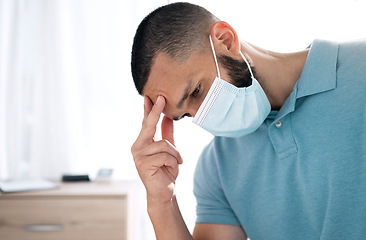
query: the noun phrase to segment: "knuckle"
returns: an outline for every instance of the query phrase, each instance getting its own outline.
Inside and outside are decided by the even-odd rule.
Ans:
[[[137,169],[138,169],[142,168],[143,162],[141,158],[137,158],[136,160],[135,158],[135,165]]]
[[[135,142],[131,147],[131,149],[130,149],[133,156],[135,157],[135,154],[136,156],[139,151],[140,149],[140,147],[139,147],[137,142]]]
[[[161,140],[162,147],[166,150],[170,149],[174,149],[169,141],[165,139]]]
[[[164,140],[161,140],[162,147],[165,149],[169,148],[170,146],[170,145],[167,140],[163,139]]]

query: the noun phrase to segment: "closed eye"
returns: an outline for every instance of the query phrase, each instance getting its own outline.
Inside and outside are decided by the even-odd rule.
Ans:
[[[201,85],[199,84],[197,88],[192,92],[191,96],[196,97],[197,97],[200,91]]]

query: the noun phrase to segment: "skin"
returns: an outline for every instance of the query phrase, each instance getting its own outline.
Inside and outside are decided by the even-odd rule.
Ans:
[[[218,239],[247,239],[244,229],[240,226],[202,223],[196,224],[193,237],[188,230],[181,215],[174,191],[175,182],[179,172],[179,165],[184,162],[174,144],[174,134],[173,119],[178,119],[185,115],[194,116],[208,91],[217,74],[216,66],[208,40],[207,50],[192,54],[185,62],[178,62],[163,53],[158,53],[152,66],[150,75],[143,92],[144,98],[144,117],[141,131],[131,149],[138,172],[145,186],[147,193],[148,212],[154,228],[157,239],[179,239],[213,240]],[[307,57],[308,50],[287,54],[270,52],[245,42],[240,42],[236,32],[230,25],[224,22],[217,22],[212,26],[210,31],[215,50],[217,55],[222,54],[243,61],[239,53],[240,49],[251,65],[255,66],[258,80],[265,92],[271,104],[272,109],[279,109],[291,92],[296,82],[300,76]],[[164,116],[161,127],[162,133],[162,140],[156,141],[154,138],[156,127],[162,112]],[[230,82],[227,71],[219,65],[221,78]],[[185,101],[181,101],[184,95],[188,96]]]

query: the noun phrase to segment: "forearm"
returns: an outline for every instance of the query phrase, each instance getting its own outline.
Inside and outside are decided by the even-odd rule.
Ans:
[[[193,238],[186,226],[186,225],[180,212],[178,204],[175,195],[170,202],[164,205],[156,204],[148,200],[148,212],[154,228],[156,236],[156,239],[161,240],[165,240],[165,239],[169,240],[173,239],[182,240],[194,239]]]

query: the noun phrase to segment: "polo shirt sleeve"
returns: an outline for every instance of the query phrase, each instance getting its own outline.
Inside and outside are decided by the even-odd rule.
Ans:
[[[221,224],[240,225],[239,221],[231,208],[221,184],[221,180],[218,169],[217,152],[212,143],[205,148],[198,161],[195,172],[194,179],[194,193],[197,203],[196,209],[197,217],[196,223],[210,223]]]

